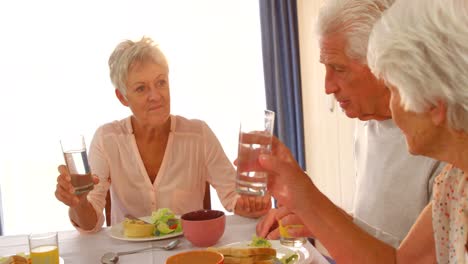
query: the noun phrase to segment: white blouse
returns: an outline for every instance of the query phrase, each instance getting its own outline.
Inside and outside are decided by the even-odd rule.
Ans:
[[[88,199],[95,209],[98,216],[98,221],[96,227],[88,232],[94,232],[99,231],[104,222],[103,210],[107,192],[110,187],[112,208],[111,215],[111,223],[118,223],[124,220],[124,215],[129,213],[137,217],[151,215],[152,211],[165,207],[170,208],[176,214],[202,209],[205,189],[206,180],[215,188],[224,207],[231,212],[234,208],[238,197],[235,191],[235,169],[225,154],[221,145],[215,135],[205,122],[198,120],[189,120],[180,116],[171,116],[171,130],[163,160],[155,181],[151,183],[138,149],[133,132],[130,117],[122,120],[106,124],[97,129],[91,144],[89,154],[89,160],[92,173],[98,176],[101,182],[88,194]]]

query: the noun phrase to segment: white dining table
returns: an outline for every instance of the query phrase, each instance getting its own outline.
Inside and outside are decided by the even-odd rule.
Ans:
[[[103,228],[103,230],[94,234],[80,234],[77,230],[61,231],[58,232],[59,242],[59,249],[60,255],[66,264],[99,264],[102,255],[107,252],[118,252],[150,247],[154,245],[159,245],[166,244],[175,238],[164,240],[137,242],[118,240],[110,236],[110,228]],[[226,226],[225,231],[221,239],[214,245],[215,247],[250,240],[255,233],[256,220],[233,215],[229,215],[226,219]],[[164,264],[166,259],[170,256],[180,252],[197,249],[203,249],[194,246],[182,236],[179,236],[181,242],[177,248],[170,251],[156,250],[139,253],[131,255],[121,256],[118,263],[123,264],[145,263]],[[0,236],[0,256],[12,255],[21,252],[28,252],[28,239],[27,235],[18,235],[14,236]],[[300,263],[315,264],[328,264],[329,262],[308,242],[302,247],[297,249],[304,258]]]

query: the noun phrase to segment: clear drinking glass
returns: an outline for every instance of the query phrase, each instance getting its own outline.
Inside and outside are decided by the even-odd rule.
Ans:
[[[264,110],[260,112],[252,112],[247,116],[243,116],[241,120],[239,135],[239,141],[237,163],[236,189],[238,193],[250,195],[262,196],[266,194],[267,178],[267,173],[258,165],[258,158],[260,154],[269,154],[271,151],[275,112],[268,110]]]
[[[86,147],[85,141],[83,135],[77,136],[66,136],[61,139],[61,145],[64,156],[65,161],[69,171],[71,178],[71,182],[75,189],[75,194],[80,194],[88,192],[93,189],[94,184],[92,178],[87,156]]]
[[[305,226],[301,225],[282,225],[281,221],[279,220],[278,220],[280,236],[280,243],[285,246],[292,247],[301,247],[305,242],[306,244],[306,238],[304,237],[293,237],[289,234],[289,230],[296,228],[302,228]]]
[[[58,236],[57,232],[49,232],[51,233],[33,234],[29,235],[28,239],[29,243],[31,263],[34,264],[59,264]]]

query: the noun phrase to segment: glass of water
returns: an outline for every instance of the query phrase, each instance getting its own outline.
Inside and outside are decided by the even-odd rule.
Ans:
[[[63,137],[60,141],[65,161],[69,171],[71,179],[72,184],[75,189],[75,194],[80,194],[88,192],[93,189],[94,185],[88,161],[85,141],[83,135],[77,135],[75,136],[67,136]]]
[[[270,154],[271,152],[275,113],[269,110],[264,110],[260,112],[252,112],[242,117],[240,126],[237,165],[236,189],[238,193],[249,195],[262,196],[266,194],[267,178],[267,172],[264,171],[258,163],[258,158],[260,154]]]

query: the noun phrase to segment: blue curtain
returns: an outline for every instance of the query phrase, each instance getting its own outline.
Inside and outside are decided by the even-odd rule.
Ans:
[[[302,169],[306,171],[305,160],[303,118],[301,84],[300,64],[297,17],[297,4],[296,0],[259,0],[260,6],[263,58],[267,108],[276,112],[276,118],[275,135],[289,148],[295,157]]]

